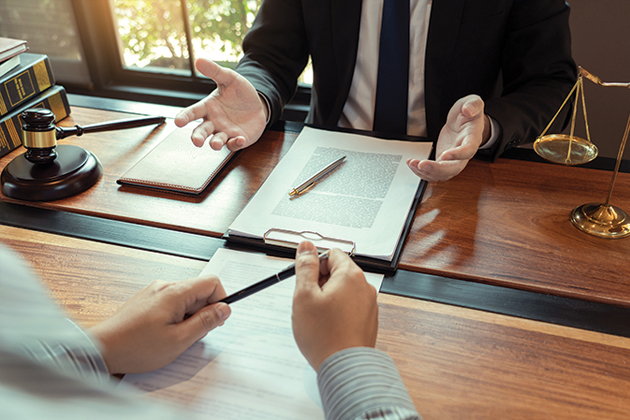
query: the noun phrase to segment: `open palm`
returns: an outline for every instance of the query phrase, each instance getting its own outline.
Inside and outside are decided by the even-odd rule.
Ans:
[[[194,130],[191,137],[194,144],[201,147],[207,138],[211,137],[209,144],[214,150],[219,150],[225,145],[231,150],[238,150],[246,147],[257,141],[264,131],[266,124],[265,108],[257,91],[247,80],[237,73],[230,69],[224,68],[209,60],[201,58],[196,61],[196,68],[203,74],[216,82],[217,88],[212,93],[202,100],[182,110],[175,119],[175,124],[181,128],[192,121],[199,119],[204,120]]]

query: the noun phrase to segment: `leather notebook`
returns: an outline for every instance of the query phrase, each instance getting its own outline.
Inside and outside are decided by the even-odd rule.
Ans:
[[[227,163],[234,154],[225,147],[219,151],[214,150],[206,144],[202,148],[195,147],[190,138],[193,128],[184,127],[175,130],[150,151],[118,180],[117,184],[163,190],[177,193],[195,195],[200,194]]]

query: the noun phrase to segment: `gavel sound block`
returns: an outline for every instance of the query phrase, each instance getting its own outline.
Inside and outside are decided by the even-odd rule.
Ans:
[[[57,140],[73,135],[81,136],[85,133],[115,130],[164,123],[165,117],[148,117],[102,123],[83,127],[77,125],[68,129],[54,126],[55,116],[49,109],[35,108],[24,111],[20,116],[22,122],[23,144],[27,151],[13,160],[5,167],[0,178],[3,193],[7,196],[18,199],[32,201],[51,201],[71,196],[83,192],[96,183],[102,174],[102,166],[97,157],[90,152],[80,147],[71,145],[57,145]]]

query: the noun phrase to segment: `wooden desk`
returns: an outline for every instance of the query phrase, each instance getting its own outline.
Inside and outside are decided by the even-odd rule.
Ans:
[[[476,419],[589,419],[626,420],[630,409],[630,339],[612,336],[418,300],[379,294],[380,322],[377,347],[387,352],[394,358],[416,406],[425,420]],[[177,280],[197,275],[205,265],[204,261],[178,257],[0,225],[0,240],[22,253],[73,318],[86,328],[110,316],[118,307],[138,290],[156,279]]]
[[[571,224],[569,216],[572,209],[586,203],[601,203],[605,201],[612,173],[606,171],[506,159],[498,159],[494,164],[472,159],[461,174],[447,182],[431,184],[424,203],[419,208],[401,259],[400,268],[532,291],[630,307],[630,238],[613,240],[599,238],[582,232]],[[630,213],[630,173],[620,173],[616,182],[612,203]]]
[[[269,133],[267,141],[258,143],[250,149],[243,151],[221,175],[199,197],[190,197],[117,185],[117,180],[176,127],[170,119],[165,124],[111,132],[95,133],[60,140],[60,144],[71,144],[83,147],[93,152],[103,164],[103,177],[91,188],[82,194],[53,202],[24,202],[1,195],[2,201],[23,203],[31,206],[71,212],[213,236],[221,237],[229,225],[239,213],[295,139],[296,135],[277,132]],[[63,120],[59,125],[64,126],[83,125],[126,118],[130,118],[130,114],[86,108],[73,107],[71,116]],[[24,152],[22,147],[0,159],[0,168],[4,168],[14,157]]]
[[[630,239],[612,240],[599,239],[581,232],[570,224],[567,216],[574,207],[589,202],[602,202],[605,198],[611,174],[605,171],[503,159],[494,163],[472,160],[462,174],[448,182],[432,184],[419,210],[403,251],[400,269],[591,301],[630,307]],[[89,134],[84,137],[63,139],[63,143],[80,145],[95,153],[104,165],[104,176],[93,188],[77,196],[53,202],[21,202],[2,195],[0,200],[37,207],[83,214],[217,237],[221,236],[294,141],[296,133],[267,132],[259,142],[240,153],[201,196],[193,198],[118,186],[115,181],[174,128],[172,122],[159,128],[146,127],[123,131]],[[129,117],[123,113],[73,107],[71,117],[63,121],[62,125],[87,124]],[[630,174],[622,173],[618,177],[612,202],[630,213]],[[0,170],[22,150],[18,150],[0,159]]]

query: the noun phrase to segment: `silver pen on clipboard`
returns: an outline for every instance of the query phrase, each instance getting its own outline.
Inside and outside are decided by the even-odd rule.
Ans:
[[[326,176],[339,167],[345,160],[347,156],[344,155],[327,166],[321,170],[304,182],[298,186],[292,189],[289,193],[289,197],[294,197],[302,194],[308,191],[314,187],[317,183],[319,181]]]

